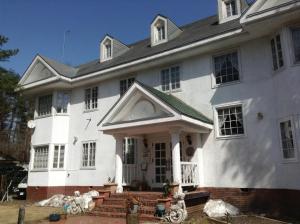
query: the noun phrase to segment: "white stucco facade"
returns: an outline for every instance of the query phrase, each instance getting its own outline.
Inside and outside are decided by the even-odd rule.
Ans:
[[[109,178],[114,179],[116,175],[116,134],[120,134],[138,139],[136,159],[136,167],[139,179],[142,179],[143,172],[147,182],[152,187],[160,187],[155,182],[154,149],[156,142],[163,142],[169,145],[177,140],[172,134],[173,127],[162,129],[153,127],[143,129],[143,127],[112,133],[103,131],[99,123],[120,98],[120,80],[133,76],[137,81],[161,91],[161,70],[173,66],[180,66],[180,89],[170,93],[200,112],[213,121],[213,129],[208,131],[181,131],[180,136],[182,144],[181,148],[183,160],[197,163],[198,187],[205,187],[295,189],[300,190],[300,101],[299,97],[300,65],[294,62],[293,49],[289,28],[300,22],[298,8],[289,14],[273,15],[258,25],[254,22],[246,25],[240,34],[180,52],[167,57],[154,59],[150,63],[132,66],[119,71],[108,72],[100,77],[89,77],[82,81],[70,80],[58,81],[47,86],[43,85],[24,89],[24,93],[37,97],[47,93],[53,94],[53,104],[51,116],[39,117],[36,113],[34,121],[36,125],[32,137],[32,154],[28,186],[101,186],[107,182]],[[216,108],[230,105],[242,105],[244,130],[244,134],[239,136],[218,137],[219,126]],[[239,81],[216,86],[213,57],[231,51],[238,52],[239,68]],[[296,157],[293,161],[284,160],[281,144],[279,120],[290,118],[293,124],[294,142]],[[273,71],[270,41],[274,33],[280,33],[283,54],[284,66],[277,71]],[[48,169],[33,169],[34,146],[49,145]],[[82,159],[83,143],[92,141],[96,143],[95,166],[88,168],[82,167]],[[68,114],[57,115],[55,109],[55,93],[61,90],[67,90],[70,94],[70,100],[68,104]],[[97,109],[85,111],[85,88],[98,87]],[[65,145],[64,167],[60,169],[52,169],[54,145]],[[186,155],[187,142],[185,138],[190,134],[195,152],[191,158]],[[149,155],[144,159],[145,144],[142,139],[147,139]],[[285,25],[271,23],[281,16]],[[171,150],[166,149],[167,160],[172,160]],[[168,169],[167,174],[171,179],[171,169]],[[141,168],[146,163],[148,168]],[[266,27],[262,31],[261,26]],[[298,15],[294,14],[297,9]]]

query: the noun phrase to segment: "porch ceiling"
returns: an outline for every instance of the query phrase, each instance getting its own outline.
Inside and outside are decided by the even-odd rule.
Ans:
[[[135,82],[132,86],[126,93],[111,109],[101,121],[99,122],[100,130],[107,134],[116,134],[120,133],[135,134],[142,134],[162,132],[169,131],[175,128],[179,128],[183,131],[190,132],[207,133],[213,128],[212,121],[200,112],[185,103],[172,95],[166,94],[155,89],[138,82]]]

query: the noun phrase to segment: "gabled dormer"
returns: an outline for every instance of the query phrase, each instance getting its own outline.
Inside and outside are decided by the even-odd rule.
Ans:
[[[119,41],[108,35],[106,35],[100,44],[100,62],[103,62],[119,56],[128,50],[129,48],[124,44]]]
[[[223,23],[240,17],[242,13],[248,6],[248,4],[246,0],[218,0],[218,7],[219,23]]]
[[[167,42],[173,39],[179,35],[182,32],[180,28],[178,27],[169,19],[168,18],[161,15],[157,15],[151,24],[151,46],[159,45],[160,44]]]

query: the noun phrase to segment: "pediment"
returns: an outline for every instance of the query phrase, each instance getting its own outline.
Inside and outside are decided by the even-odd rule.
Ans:
[[[156,119],[167,117],[174,116],[172,113],[164,108],[156,102],[155,102],[146,95],[139,90],[135,90],[130,96],[127,96],[127,98],[119,107],[109,118],[106,123],[112,124],[119,123],[139,121],[143,120]]]
[[[41,60],[39,56],[37,56],[25,73],[20,82],[21,85],[24,85],[32,83],[43,80],[54,77],[57,77],[57,74],[54,74],[53,69],[51,70],[50,66],[46,64],[43,60]]]

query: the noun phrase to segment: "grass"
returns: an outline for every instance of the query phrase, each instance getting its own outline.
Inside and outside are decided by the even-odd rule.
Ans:
[[[53,213],[62,213],[62,209],[60,208],[44,207],[38,207],[32,204],[27,203],[24,201],[12,201],[14,202],[10,202],[0,203],[0,224],[16,224],[18,219],[18,215],[19,207],[23,205],[25,206],[25,224],[29,224],[36,223],[41,220],[47,219],[50,214]]]

